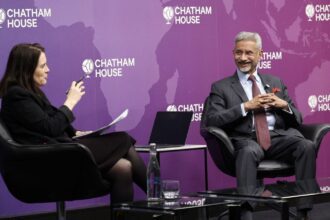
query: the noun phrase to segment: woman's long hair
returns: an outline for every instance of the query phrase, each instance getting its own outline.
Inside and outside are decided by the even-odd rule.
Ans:
[[[45,52],[45,50],[40,44],[34,43],[35,44],[21,43],[23,44],[18,44],[13,47],[9,55],[5,72],[2,79],[0,83],[0,97],[2,97],[6,94],[9,87],[13,85],[17,85],[39,95],[43,95],[43,93],[35,83],[33,77],[36,68],[38,64],[39,58],[42,52]]]

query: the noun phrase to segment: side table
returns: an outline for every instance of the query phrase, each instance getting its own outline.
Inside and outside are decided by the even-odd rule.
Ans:
[[[236,220],[240,219],[239,213],[240,209],[240,206],[238,202],[231,200],[226,200],[219,198],[213,198],[198,196],[184,196],[180,198],[175,200],[146,201],[138,201],[127,203],[117,204],[111,205],[112,220],[121,220],[126,219],[126,216],[130,214],[134,214],[138,213],[143,215],[141,219],[146,219],[150,214],[153,218],[155,215],[159,218],[163,219],[163,217],[167,219],[181,219],[188,216],[190,220],[192,216],[196,220],[209,219],[207,209],[209,207],[215,207],[221,209],[229,209],[229,220]],[[189,215],[188,213],[194,211],[199,211],[197,215]]]
[[[199,150],[203,150],[204,160],[204,174],[205,190],[208,190],[208,170],[207,151],[207,146],[205,145],[198,145],[186,144],[188,145],[176,146],[172,145],[174,146],[169,145],[165,146],[159,145],[159,147],[157,147],[157,158],[159,162],[159,164],[161,164],[160,155],[161,153],[165,153],[179,151],[184,151]],[[135,148],[137,152],[146,153],[150,152],[149,151],[149,149],[148,145],[143,145],[145,146],[140,145],[136,145]]]

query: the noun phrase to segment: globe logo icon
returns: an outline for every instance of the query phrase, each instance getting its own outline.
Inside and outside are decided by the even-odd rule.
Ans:
[[[1,26],[2,22],[3,24],[6,18],[6,13],[4,9],[0,8],[0,28],[2,28]]]
[[[166,23],[166,24],[170,24],[170,21],[173,19],[174,15],[174,11],[173,7],[169,6],[166,6],[163,10],[163,16],[167,22]]]
[[[85,59],[82,64],[82,68],[83,72],[87,75],[87,78],[91,78],[90,77],[89,75],[93,72],[94,68],[94,64],[92,59]]]
[[[317,105],[317,97],[314,95],[310,95],[312,96],[309,96],[308,100],[308,104],[311,109],[311,113],[312,112],[316,111],[314,110]]]
[[[315,9],[313,5],[314,4],[308,4],[305,9],[305,12],[308,18],[309,18],[308,21],[312,21],[312,19],[311,19],[315,14]]]
[[[177,107],[174,105],[169,105],[166,110],[167,111],[173,111],[171,112],[176,111],[177,111]]]

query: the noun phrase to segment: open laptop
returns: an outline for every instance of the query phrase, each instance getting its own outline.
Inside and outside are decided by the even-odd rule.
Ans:
[[[148,143],[156,143],[159,148],[165,147],[184,146],[187,136],[192,117],[193,112],[175,112],[159,111],[156,115],[153,125],[151,134]]]

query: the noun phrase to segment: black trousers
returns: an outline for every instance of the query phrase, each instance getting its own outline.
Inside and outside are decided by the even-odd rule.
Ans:
[[[315,178],[316,166],[316,149],[312,141],[305,138],[293,135],[280,135],[272,131],[270,132],[271,138],[271,147],[266,151],[259,146],[255,137],[249,138],[241,138],[232,140],[235,149],[236,159],[235,164],[237,183],[238,188],[258,186],[257,177],[257,167],[261,160],[266,159],[272,159],[286,162],[294,164],[296,180],[306,180]]]

